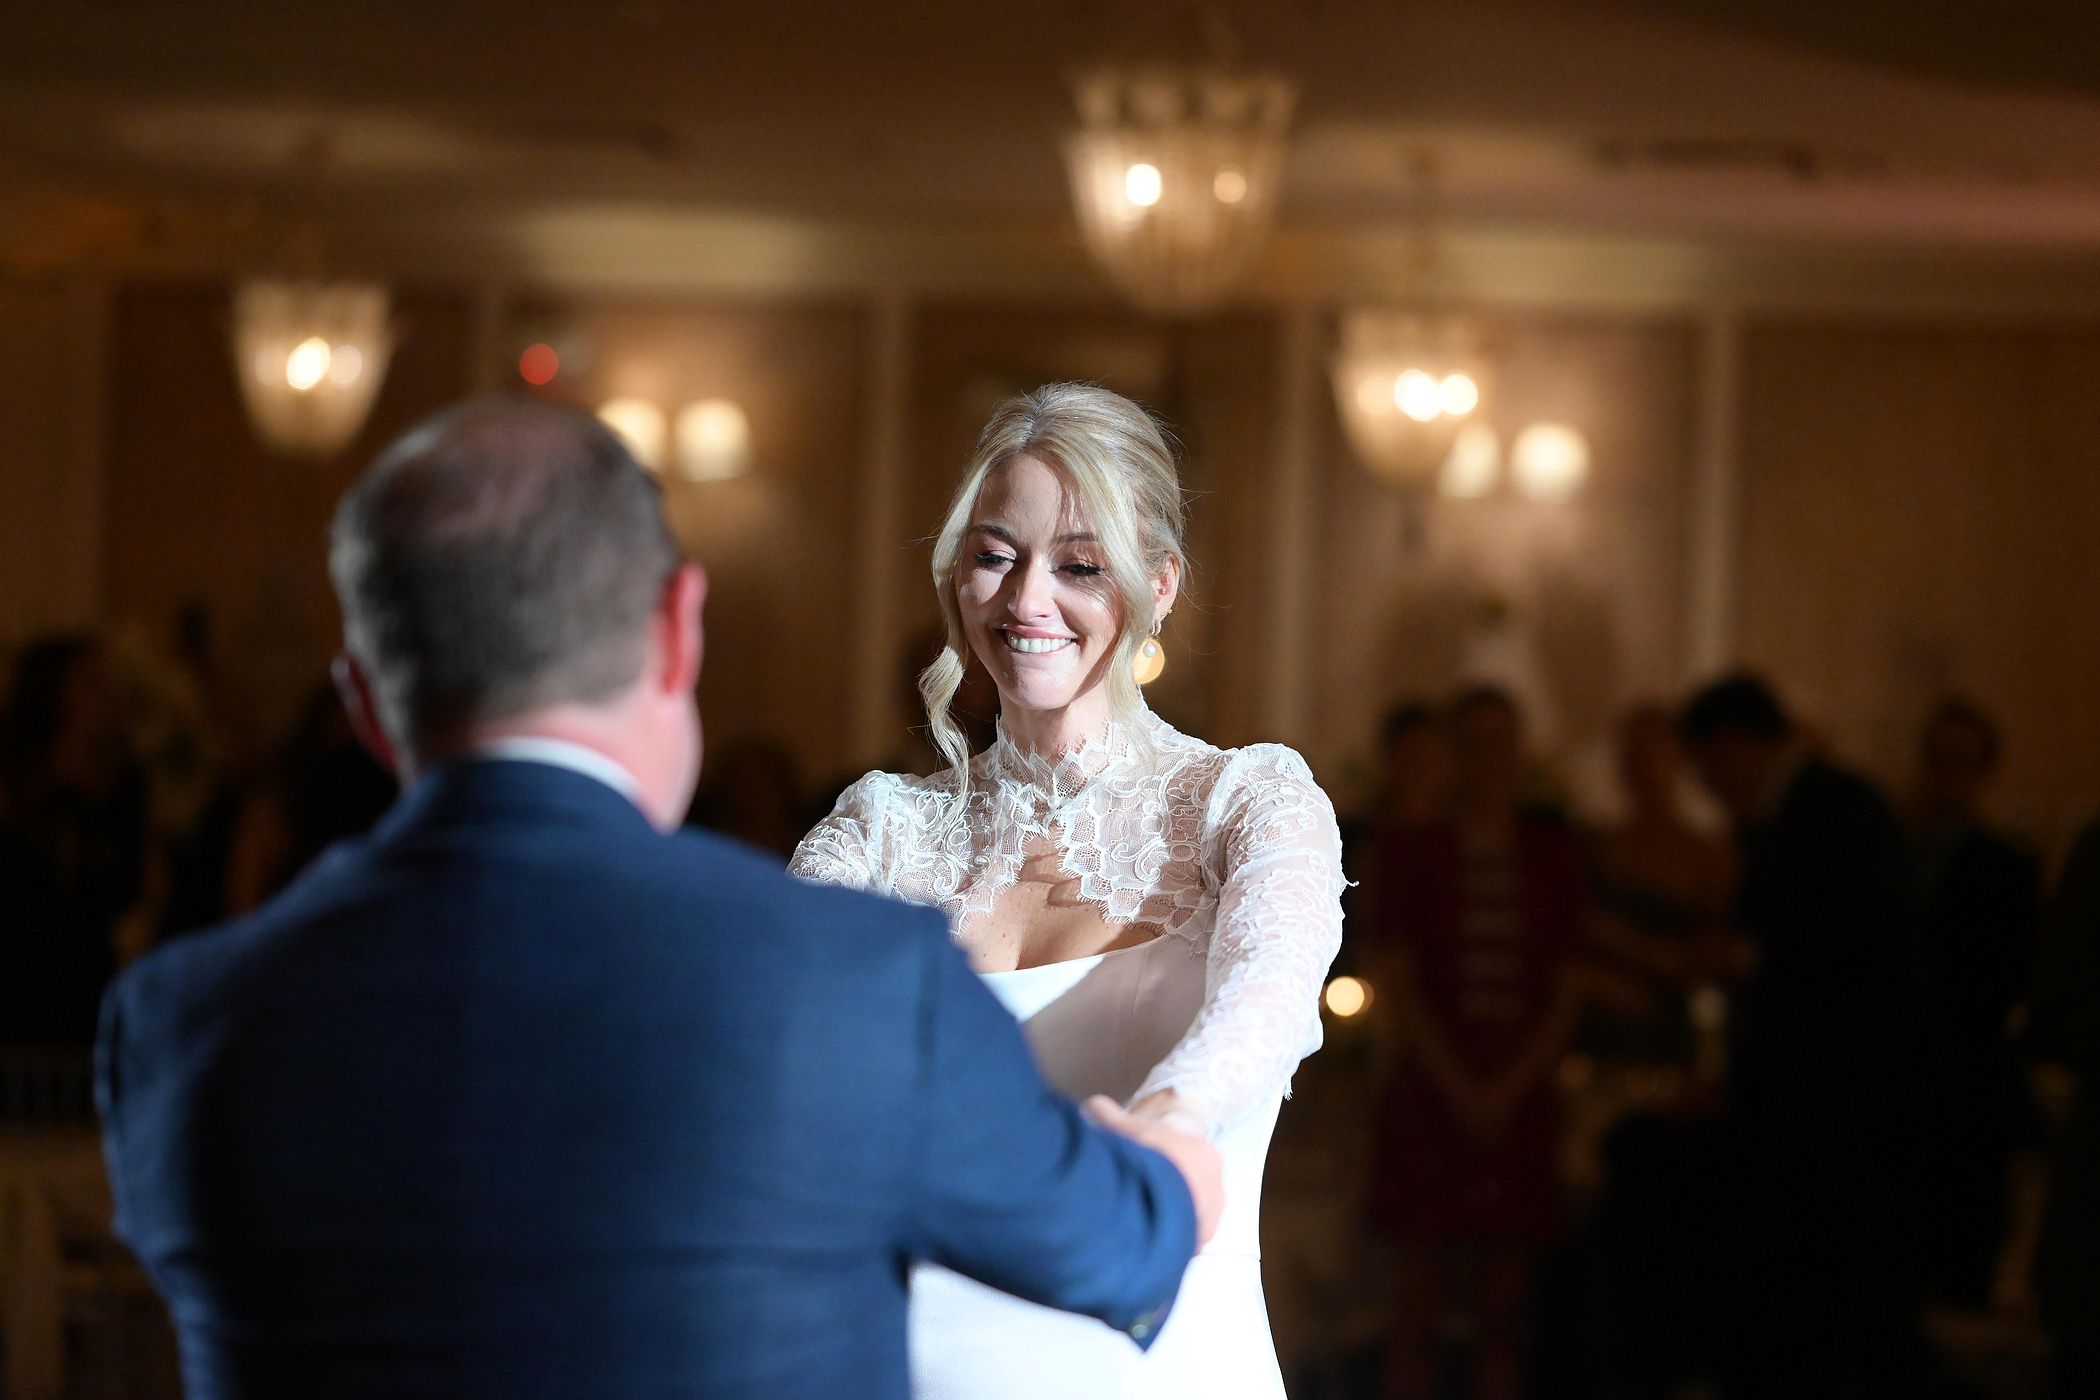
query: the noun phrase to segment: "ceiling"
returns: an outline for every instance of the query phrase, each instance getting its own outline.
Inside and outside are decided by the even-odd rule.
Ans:
[[[0,190],[94,207],[174,200],[240,212],[316,211],[338,221],[447,211],[496,220],[615,205],[845,224],[1020,230],[1067,225],[1056,139],[1069,116],[1068,74],[1107,55],[1150,53],[1183,41],[1193,6],[1150,0],[816,4],[785,0],[299,4],[78,0],[0,7]],[[1994,11],[1936,0],[1543,0],[1434,6],[1364,0],[1213,6],[1246,60],[1290,74],[1301,90],[1282,203],[1287,231],[1390,228],[1424,207],[1457,224],[1772,243],[2062,254],[2100,246],[2100,18],[2089,6],[2044,2]]]

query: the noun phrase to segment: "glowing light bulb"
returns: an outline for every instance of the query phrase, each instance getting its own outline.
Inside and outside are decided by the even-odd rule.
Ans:
[[[1248,183],[1245,175],[1236,169],[1227,168],[1220,171],[1213,180],[1213,194],[1222,204],[1235,205],[1243,201],[1248,193]]]
[[[1477,383],[1468,375],[1461,373],[1453,373],[1444,377],[1439,386],[1441,409],[1447,416],[1460,417],[1470,414],[1480,403],[1480,393]]]
[[[716,398],[696,401],[679,412],[675,426],[676,458],[680,475],[691,481],[725,480],[742,474],[749,468],[750,424],[742,407],[729,400]]]
[[[1353,1018],[1366,1010],[1372,1002],[1372,989],[1366,981],[1350,976],[1338,976],[1327,984],[1323,997],[1327,1009],[1338,1018],[1345,1019]]]
[[[1418,369],[1410,369],[1399,375],[1394,384],[1393,395],[1394,405],[1410,418],[1425,423],[1434,420],[1443,412],[1443,397],[1441,385],[1435,377]]]
[[[1438,488],[1445,496],[1464,499],[1475,499],[1486,496],[1494,488],[1500,467],[1500,449],[1498,437],[1493,428],[1484,422],[1471,422],[1460,428],[1439,474]]]
[[[327,377],[333,357],[332,349],[326,340],[316,336],[300,342],[287,356],[284,368],[285,381],[294,390],[303,393],[310,391]]]
[[[1126,170],[1124,183],[1126,199],[1133,205],[1142,208],[1148,208],[1158,204],[1163,194],[1163,178],[1157,166],[1143,162],[1131,164]]]
[[[364,372],[364,355],[355,347],[348,344],[333,348],[328,376],[329,381],[340,386],[347,386],[355,383]]]
[[[1519,488],[1536,500],[1555,503],[1568,501],[1581,489],[1589,472],[1591,456],[1588,441],[1579,431],[1562,423],[1535,423],[1518,434],[1511,451],[1511,472]]]
[[[602,405],[597,415],[604,424],[623,440],[638,462],[650,472],[661,472],[667,437],[667,426],[664,412],[653,403],[635,398],[615,398]]]

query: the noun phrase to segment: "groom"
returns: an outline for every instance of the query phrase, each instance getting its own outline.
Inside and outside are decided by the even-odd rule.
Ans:
[[[331,566],[345,616],[344,694],[364,738],[408,780],[402,800],[369,838],[335,849],[258,914],[151,955],[121,977],[105,1003],[99,1086],[118,1227],[169,1300],[190,1397],[790,1400],[904,1396],[907,1264],[930,1259],[1024,1297],[1097,1317],[1148,1345],[1218,1207],[1218,1164],[1209,1147],[1094,1105],[1106,1133],[1043,1085],[1015,1024],[971,973],[934,912],[802,885],[723,840],[677,831],[699,769],[702,572],[677,556],[653,486],[608,432],[586,416],[525,400],[455,408],[404,437],[346,495],[333,528]]]

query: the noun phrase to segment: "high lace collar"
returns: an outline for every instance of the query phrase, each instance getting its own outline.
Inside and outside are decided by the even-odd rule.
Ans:
[[[1105,776],[1125,775],[1143,763],[1169,728],[1141,702],[1138,714],[1129,722],[1110,718],[1105,729],[1052,756],[1026,751],[1013,742],[1001,721],[994,744],[983,753],[984,773],[989,780],[1038,792],[1054,804],[1069,800]]]

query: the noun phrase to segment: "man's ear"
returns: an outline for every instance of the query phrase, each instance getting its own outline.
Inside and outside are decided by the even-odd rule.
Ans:
[[[698,563],[687,561],[674,571],[665,585],[654,624],[661,662],[657,675],[651,679],[662,693],[691,696],[697,685],[704,657],[703,607],[707,591],[707,575]]]
[[[378,709],[369,678],[357,661],[348,652],[338,653],[331,667],[331,677],[337,694],[345,710],[355,736],[380,764],[405,782],[409,775],[404,766],[403,756],[387,735],[378,715]]]

